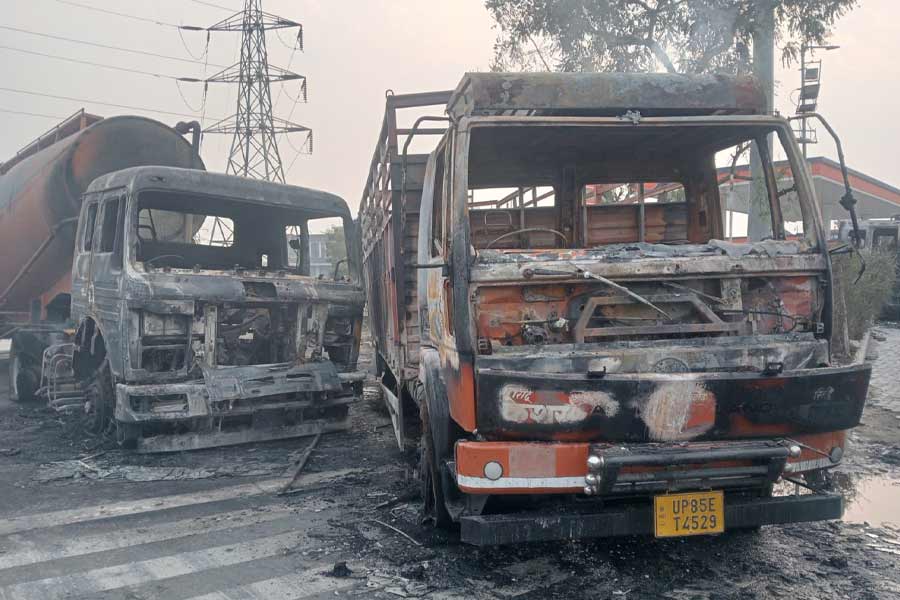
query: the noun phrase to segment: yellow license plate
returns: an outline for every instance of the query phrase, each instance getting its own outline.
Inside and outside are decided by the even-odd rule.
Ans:
[[[656,537],[673,537],[722,533],[724,529],[724,493],[719,491],[689,493],[654,496],[654,529]]]

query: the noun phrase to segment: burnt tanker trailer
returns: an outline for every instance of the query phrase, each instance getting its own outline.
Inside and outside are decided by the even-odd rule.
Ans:
[[[10,387],[12,399],[21,401],[31,399],[39,385],[43,349],[68,335],[72,261],[81,197],[92,181],[105,174],[134,166],[153,165],[205,169],[198,153],[199,125],[179,123],[175,129],[151,119],[134,116],[121,116],[103,119],[82,113],[64,122],[19,152],[15,158],[0,166],[0,238],[4,247],[0,257],[0,323],[6,336],[11,338],[10,361]],[[195,133],[193,145],[180,134],[192,129]]]

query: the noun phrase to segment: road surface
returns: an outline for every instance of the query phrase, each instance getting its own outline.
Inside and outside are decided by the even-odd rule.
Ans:
[[[900,598],[900,519],[897,513],[900,471],[900,371],[894,358],[900,356],[900,330],[889,330],[876,371],[872,399],[838,479],[851,505],[848,522],[764,528],[759,532],[680,540],[637,538],[526,545],[509,548],[475,549],[419,524],[412,454],[400,455],[385,417],[365,401],[354,407],[353,431],[322,437],[292,495],[276,495],[292,474],[291,465],[310,439],[162,456],[134,456],[111,447],[105,440],[85,436],[75,417],[62,418],[36,406],[17,407],[0,394],[0,600],[148,599],[257,600],[351,597],[372,598],[580,598],[710,600],[757,598],[814,599],[832,598],[865,599]]]

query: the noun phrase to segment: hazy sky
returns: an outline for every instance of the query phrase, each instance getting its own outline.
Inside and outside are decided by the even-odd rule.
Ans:
[[[402,93],[454,88],[465,70],[487,70],[491,59],[495,32],[482,0],[264,0],[264,10],[304,23],[306,52],[294,54],[290,69],[309,77],[309,103],[295,105],[296,83],[286,85],[283,93],[273,87],[276,114],[308,126],[315,131],[315,153],[300,157],[287,142],[280,145],[290,183],[329,190],[344,197],[355,212],[382,117],[385,89]],[[895,147],[900,136],[900,119],[891,114],[900,99],[900,37],[896,33],[900,4],[895,0],[862,0],[859,8],[836,26],[832,41],[843,48],[820,54],[825,59],[820,107],[842,136],[848,161],[851,166],[900,187]],[[0,48],[1,87],[184,113],[184,117],[108,107],[84,102],[36,97],[0,90],[0,110],[15,110],[65,117],[83,106],[98,115],[142,114],[173,124],[202,106],[201,84],[181,83],[182,99],[173,80],[76,64]],[[182,42],[176,29],[81,8],[60,0],[0,0],[5,15],[0,25],[189,59],[202,54],[207,40],[204,33],[184,32]],[[174,76],[204,77],[203,64],[128,54],[0,29],[0,45]],[[112,0],[70,0],[74,2],[169,23],[206,26],[228,16],[229,12],[190,0],[121,1]],[[56,123],[53,119],[0,112],[0,160],[5,160],[26,143]],[[237,86],[210,83],[205,124],[233,113]],[[228,66],[237,60],[239,33],[213,33],[209,47],[208,62]],[[230,139],[220,136],[206,136],[202,153],[209,169],[223,170]],[[286,67],[291,57],[292,34],[283,32],[280,38],[271,33],[268,45],[271,64]],[[777,105],[782,112],[793,113],[790,94],[797,86],[798,71],[780,69]],[[830,143],[811,148],[810,155],[836,156]],[[241,0],[208,0],[221,6],[240,8]],[[206,76],[220,70],[208,65]]]

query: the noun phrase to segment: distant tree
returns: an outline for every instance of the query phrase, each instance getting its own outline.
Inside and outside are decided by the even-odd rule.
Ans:
[[[797,59],[802,44],[823,44],[833,24],[857,5],[859,0],[486,0],[486,5],[499,29],[493,66],[495,70],[599,71],[653,72],[662,69],[673,73],[748,72],[752,63],[754,35],[758,34],[766,6],[774,7],[776,42],[781,50],[782,63],[788,64]]]

